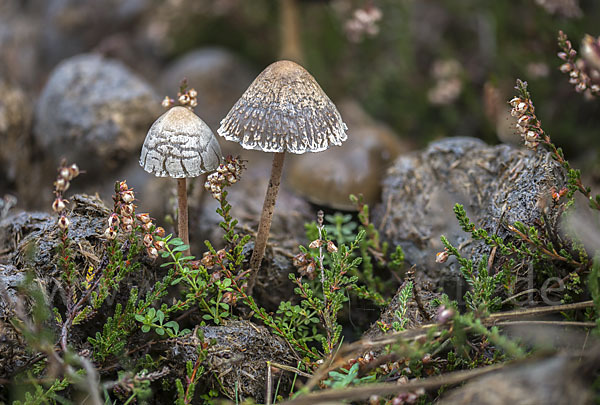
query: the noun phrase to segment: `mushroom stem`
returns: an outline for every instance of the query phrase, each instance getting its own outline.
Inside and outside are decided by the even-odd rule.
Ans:
[[[247,293],[250,294],[254,286],[259,269],[263,258],[270,229],[277,196],[280,184],[284,162],[285,152],[274,153],[270,180],[265,197],[257,235],[253,252],[250,261],[251,272],[248,283],[248,288]]]
[[[188,225],[188,214],[187,191],[186,178],[177,178],[177,188],[178,210],[178,236],[185,244],[189,246]],[[184,256],[189,256],[190,252],[189,248],[184,252]]]

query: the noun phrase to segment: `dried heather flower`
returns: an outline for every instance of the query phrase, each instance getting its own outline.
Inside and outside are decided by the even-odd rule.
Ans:
[[[130,203],[134,201],[136,199],[132,190],[126,190],[121,193],[121,197],[122,201],[126,203]]]
[[[144,234],[143,240],[143,244],[147,247],[149,247],[153,246],[153,242],[154,242],[153,238],[151,234],[147,233],[148,234]]]
[[[116,213],[112,213],[109,217],[108,222],[109,226],[112,227],[116,227],[120,224],[120,220],[117,214]]]
[[[66,204],[69,202],[59,197],[55,199],[52,204],[52,208],[54,212],[59,213],[63,211],[66,207]]]
[[[65,180],[69,182],[72,178],[70,170],[66,167],[62,167],[59,172],[59,176]]]
[[[447,250],[443,250],[445,251],[438,252],[436,255],[436,263],[445,263],[447,260],[449,256],[449,254]]]
[[[69,181],[68,181],[61,177],[58,177],[54,184],[56,191],[63,192],[64,192],[68,189],[70,185]]]
[[[147,253],[150,258],[155,259],[157,258],[159,254],[158,250],[154,247],[148,247],[147,249]]]
[[[59,218],[58,223],[58,225],[60,229],[65,230],[67,230],[70,224],[70,220],[65,216],[63,215]]]
[[[136,215],[137,219],[144,224],[150,223],[152,219],[148,213],[141,213]]]
[[[164,241],[160,240],[161,241],[156,240],[155,242],[154,240],[154,247],[159,251],[164,251],[166,245]]]
[[[313,240],[309,245],[309,248],[314,249],[321,247],[324,243],[324,241],[320,239],[315,239],[317,240]]]
[[[80,174],[80,170],[77,164],[73,163],[69,168],[71,179],[75,178],[76,177]]]
[[[165,236],[165,231],[163,227],[157,227],[154,232],[155,235],[162,238],[163,237]]]
[[[144,223],[141,225],[142,229],[146,232],[151,232],[154,226],[153,222],[147,222],[149,223]]]
[[[161,104],[164,108],[168,108],[174,105],[174,100],[168,97],[169,96],[164,96],[166,97],[162,100]]]
[[[117,231],[116,228],[112,227],[108,227],[103,234],[103,237],[109,240],[111,240],[115,239],[117,235]]]
[[[327,244],[327,250],[329,253],[333,253],[338,251],[338,249],[336,245],[331,241],[328,241]]]

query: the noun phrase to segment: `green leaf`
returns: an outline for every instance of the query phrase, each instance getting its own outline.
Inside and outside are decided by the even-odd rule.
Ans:
[[[140,322],[144,322],[145,321],[145,317],[143,315],[137,314],[136,313],[135,318],[136,320]]]
[[[150,329],[151,329],[149,325],[143,325],[141,329],[142,331],[142,332],[146,333],[150,331]]]
[[[172,249],[173,252],[181,252],[187,250],[189,247],[189,245],[181,244]]]
[[[164,320],[165,316],[163,312],[160,310],[158,310],[157,313],[157,319],[158,319],[160,324],[162,324]]]
[[[155,330],[158,335],[163,336],[165,333],[164,329],[160,328],[158,328]]]

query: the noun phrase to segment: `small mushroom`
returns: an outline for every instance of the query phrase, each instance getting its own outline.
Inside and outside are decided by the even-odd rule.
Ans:
[[[334,145],[341,145],[347,138],[346,127],[338,110],[311,75],[301,66],[293,62],[284,60],[269,65],[253,82],[221,122],[218,134],[228,140],[238,142],[244,149],[257,150],[274,153],[270,181],[266,193],[254,249],[250,262],[251,272],[248,284],[249,291],[251,291],[264,254],[279,186],[286,152],[298,154],[323,151]]]
[[[216,169],[222,159],[220,147],[216,138],[207,124],[189,109],[177,105],[166,112],[156,120],[149,130],[143,145],[140,158],[140,165],[148,172],[158,177],[168,177],[177,178],[178,217],[178,235],[186,245],[189,245],[188,227],[188,211],[186,178],[192,178]]]

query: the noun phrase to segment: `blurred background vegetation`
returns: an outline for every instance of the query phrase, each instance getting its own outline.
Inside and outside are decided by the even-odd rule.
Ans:
[[[422,145],[433,139],[449,136],[475,136],[494,144],[500,140],[519,142],[510,135],[506,101],[515,93],[513,88],[516,77],[527,80],[543,124],[556,142],[564,147],[568,155],[576,156],[598,145],[598,122],[600,104],[575,93],[566,76],[557,71],[562,61],[555,56],[559,50],[556,41],[558,30],[564,30],[577,48],[585,33],[600,36],[600,2],[592,0],[500,0],[489,1],[469,0],[381,0],[365,1],[336,0],[332,1],[299,1],[300,27],[305,67],[315,76],[333,100],[350,97],[358,100],[374,116],[390,124],[400,136],[407,137]],[[219,45],[235,50],[259,70],[277,58],[279,46],[278,2],[271,0],[191,1],[185,13],[171,13],[169,56],[174,57],[202,44]],[[352,22],[357,10],[379,10],[381,19],[374,22],[376,32],[352,32]]]

